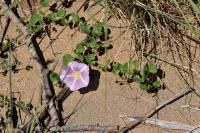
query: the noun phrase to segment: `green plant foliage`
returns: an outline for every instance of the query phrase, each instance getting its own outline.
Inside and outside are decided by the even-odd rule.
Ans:
[[[56,15],[61,18],[65,18],[66,17],[66,13],[65,8],[61,8],[61,9],[57,11]]]
[[[42,29],[43,29],[44,25],[44,21],[43,21],[45,14],[42,12],[38,12],[40,13],[34,13],[31,17],[29,21],[29,22],[28,26],[30,31],[32,32],[36,32]]]
[[[60,79],[59,74],[54,72],[51,72],[50,75],[50,81],[51,81],[53,85],[57,85],[59,83]]]
[[[69,54],[65,54],[63,57],[63,59],[62,63],[63,67],[66,67],[70,62],[74,60],[74,57],[73,56]]]
[[[45,17],[41,14],[39,13],[34,13],[31,17],[30,22],[29,20],[29,25],[34,26],[34,25],[39,24],[43,21],[43,17]]]
[[[40,0],[40,5],[43,7],[48,7],[49,5],[49,0]]]
[[[132,60],[134,61],[130,61],[129,64],[129,69],[133,71],[134,69],[138,69],[139,67],[139,61],[137,60]]]
[[[71,22],[72,22],[73,25],[78,25],[80,21],[80,18],[78,14],[76,13],[72,13],[70,16],[68,21]]]
[[[80,60],[78,61],[83,62],[84,60],[84,56],[81,54],[76,54],[75,59]]]
[[[90,48],[95,49],[97,49],[101,46],[99,46],[94,38],[90,37],[89,39],[88,37],[87,43],[88,43]]]
[[[76,45],[75,52],[77,54],[84,53],[85,50],[84,43],[80,43]]]
[[[149,63],[145,64],[143,70],[142,69],[139,73],[139,75],[135,75],[134,77],[134,81],[135,80],[140,83],[140,87],[141,89],[146,91],[151,94],[156,94],[159,89],[161,88],[161,84],[159,80],[157,79],[158,77],[158,73],[156,72],[158,72],[157,68],[155,64],[147,64]]]
[[[143,90],[148,91],[151,87],[149,84],[142,82],[140,82],[140,88]]]
[[[157,72],[157,68],[155,64],[145,64],[144,69],[145,71],[149,73],[149,72],[153,74],[156,74]]]
[[[47,18],[50,22],[55,22],[56,21],[56,17],[54,13],[50,13],[46,16]]]
[[[112,71],[113,74],[117,74],[117,76],[120,72],[119,65],[119,63],[114,63],[111,65]]]
[[[84,21],[80,21],[79,25],[80,27],[81,32],[88,33],[90,33],[90,28],[88,24]]]
[[[157,80],[153,82],[153,86],[156,88],[160,88],[161,86],[161,85],[160,81]]]
[[[107,70],[109,65],[110,65],[110,59],[105,59],[104,63],[99,65],[99,67],[98,68],[104,71],[106,71]]]
[[[62,60],[63,67],[66,67],[71,61],[75,60],[86,63],[86,64],[96,66],[100,69],[104,71],[109,71],[114,74],[118,75],[124,80],[128,82],[134,82],[132,81],[138,82],[141,89],[147,91],[148,93],[155,92],[161,87],[161,83],[157,78],[157,74],[158,70],[156,65],[148,63],[144,65],[143,69],[139,70],[140,66],[140,62],[137,60],[133,60],[126,63],[122,64],[116,62],[112,62],[110,59],[106,59],[102,64],[98,64],[98,56],[96,55],[102,56],[107,50],[111,45],[107,42],[104,41],[110,38],[108,36],[104,39],[104,35],[109,35],[108,30],[104,24],[99,22],[95,23],[91,28],[84,19],[81,19],[79,15],[76,13],[67,14],[64,7],[57,11],[53,13],[49,13],[45,16],[43,12],[33,14],[29,22],[29,26],[33,31],[37,31],[42,29],[46,23],[45,24],[44,18],[48,22],[56,24],[60,24],[61,26],[68,25],[73,28],[78,26],[81,32],[87,34],[86,38],[77,44],[74,50],[74,55],[67,54],[63,56],[63,62]],[[53,84],[57,84],[59,80],[59,76],[55,73],[51,73],[50,78]],[[48,6],[48,0],[42,0],[43,6]]]
[[[93,28],[92,31],[92,35],[95,37],[103,35],[103,24],[101,23],[96,23]]]
[[[97,57],[93,54],[88,54],[90,55],[85,56],[85,61],[90,65],[92,65],[96,62],[94,62],[96,58]]]

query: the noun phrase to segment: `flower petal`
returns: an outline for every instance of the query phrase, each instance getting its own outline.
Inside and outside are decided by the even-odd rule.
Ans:
[[[86,86],[89,84],[89,78],[90,80],[89,73],[89,68],[88,67],[83,71],[81,71],[81,77],[82,83],[83,81]]]
[[[65,77],[64,82],[70,89],[71,91],[71,88],[73,85],[75,81],[76,80],[72,77]]]
[[[82,69],[89,66],[87,66],[87,65],[83,63],[79,63],[75,61],[73,61],[69,63],[69,65],[73,70],[74,71],[81,71],[81,69]]]
[[[77,79],[79,80],[74,80],[72,84],[71,85],[70,87],[69,85],[70,90],[73,91],[80,90],[78,89],[83,88],[87,86],[85,83],[83,83],[81,79]]]
[[[89,69],[88,65],[87,65],[83,63],[79,63],[75,61],[73,61],[68,64],[67,68],[63,69],[61,72],[60,79],[69,87],[71,91],[75,91],[88,86],[90,78],[89,75]],[[79,71],[80,73],[80,78],[74,78],[72,74],[74,74],[72,73],[76,71]]]
[[[67,75],[71,75],[73,71],[71,68],[72,67],[68,67],[62,70],[61,71],[60,78],[63,82],[64,80]]]

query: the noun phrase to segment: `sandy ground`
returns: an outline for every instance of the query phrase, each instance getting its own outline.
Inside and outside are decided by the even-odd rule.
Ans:
[[[84,94],[78,91],[71,94],[63,104],[64,110],[63,115],[66,119],[67,125],[80,124],[124,125],[126,123],[118,116],[122,115],[135,116],[143,116],[155,108],[159,104],[173,96],[174,94],[179,92],[181,88],[185,88],[182,82],[177,75],[174,69],[167,65],[161,65],[166,74],[164,81],[169,89],[159,91],[158,97],[153,97],[139,89],[139,85],[135,83],[120,85],[114,82],[121,79],[117,76],[108,73],[100,72],[91,79],[96,83],[90,91]],[[36,107],[40,106],[39,102],[40,82],[37,69],[33,60],[28,52],[26,44],[17,48],[13,53],[21,63],[17,68],[23,68],[30,64],[34,67],[30,71],[22,70],[17,73],[12,75],[13,90],[16,97],[20,96],[21,100],[32,103]],[[46,49],[48,45],[48,39],[45,37],[40,44],[41,49],[44,50],[45,59],[53,61],[48,65],[51,70],[57,61],[59,62],[54,71],[59,72],[61,68],[61,64],[62,56],[67,53],[71,53],[76,44],[86,36],[67,27],[55,41],[52,46],[56,56],[53,55],[50,47]],[[199,111],[195,110],[182,108],[183,105],[192,104],[196,105],[199,104],[198,97],[194,95],[191,94],[166,107],[159,112],[154,118],[185,123],[197,126],[200,119]],[[133,54],[133,49],[130,49],[131,39],[130,32],[125,29],[120,29],[114,28],[110,36],[113,41],[113,49],[106,54],[110,58],[123,63],[129,60],[130,52]],[[167,133],[171,132],[173,133],[178,132],[180,133],[184,131],[170,131],[153,126],[141,125],[133,130],[134,133]],[[0,75],[0,86],[1,88],[0,93],[5,94],[8,87],[8,76],[4,76]],[[82,2],[75,2],[73,9],[68,9],[67,12],[70,12],[79,7]],[[13,37],[17,35],[12,31],[14,26],[12,23],[8,33]],[[119,20],[112,19],[109,23],[114,25],[119,23]],[[58,27],[58,32],[53,35],[54,36],[58,34],[62,29],[62,27]],[[55,87],[56,92],[60,92],[61,88]],[[97,18],[101,18],[102,13],[101,13],[95,17]],[[82,12],[79,14],[87,16],[87,13]],[[96,12],[99,9],[95,9]],[[97,80],[99,75],[99,81]],[[122,33],[122,35],[118,34]]]

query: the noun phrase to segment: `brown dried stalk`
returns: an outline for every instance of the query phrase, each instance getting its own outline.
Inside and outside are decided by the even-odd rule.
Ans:
[[[111,131],[115,131],[119,130],[119,126],[116,125],[115,127],[115,125],[109,126],[93,125],[76,125],[74,126],[70,126],[54,127],[50,128],[50,131],[53,132],[76,132],[91,131],[96,131],[102,133]]]
[[[43,92],[43,100],[45,100],[45,104],[48,105],[48,110],[51,117],[51,121],[53,122],[53,125],[57,125],[61,122],[60,117],[60,111],[58,110],[57,109],[54,102],[55,93],[53,88],[50,82],[48,77],[49,71],[46,66],[45,61],[45,60],[39,47],[35,38],[31,36],[27,28],[20,20],[15,14],[8,6],[3,0],[0,1],[1,2],[3,2],[1,11],[5,11],[4,15],[10,18],[16,25],[19,30],[23,33],[26,38],[31,38],[29,42],[28,43],[28,49],[36,63],[40,75]]]
[[[128,121],[143,120],[145,121],[143,123],[145,124],[158,126],[165,129],[176,130],[181,130],[188,131],[192,133],[200,133],[200,129],[197,127],[189,125],[182,123],[171,121],[162,120],[158,119],[147,118],[137,117],[126,117],[125,119]]]
[[[164,102],[158,106],[144,117],[144,119],[140,119],[140,120],[138,119],[134,121],[131,122],[125,126],[121,128],[120,128],[119,132],[122,133],[126,133],[142,123],[145,119],[145,118],[149,118],[151,117],[163,108],[168,105],[174,102],[188,94],[192,92],[192,90],[190,89],[186,89],[185,91],[185,89],[181,91],[169,99]]]

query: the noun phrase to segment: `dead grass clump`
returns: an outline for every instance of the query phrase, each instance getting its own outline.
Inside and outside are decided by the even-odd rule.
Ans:
[[[115,1],[111,0],[109,3],[114,14],[120,18],[126,19],[130,24],[130,29],[132,32],[132,37],[134,44],[135,50],[140,57],[144,57],[149,61],[157,61],[166,63],[171,65],[176,68],[183,78],[190,77],[185,80],[189,85],[191,80],[192,79],[199,78],[197,74],[200,70],[196,69],[199,65],[199,61],[198,56],[200,52],[199,47],[200,40],[199,39],[200,34],[199,19],[199,11],[200,2],[196,1],[189,0],[185,0],[181,1],[177,0],[169,1],[170,0],[160,1],[150,0],[146,1],[142,0],[135,0],[131,1],[125,0],[121,0]]]

